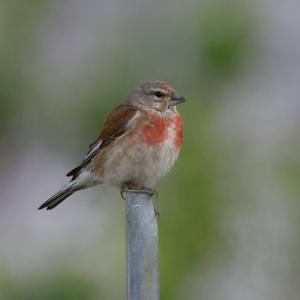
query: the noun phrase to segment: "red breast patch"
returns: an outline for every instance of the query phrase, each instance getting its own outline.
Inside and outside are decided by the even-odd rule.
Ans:
[[[167,120],[156,115],[150,115],[149,117],[150,121],[147,125],[143,126],[142,131],[142,136],[143,142],[147,143],[148,144],[157,144],[161,143],[167,139],[168,137],[168,131],[167,131],[170,124],[170,121]]]
[[[174,142],[176,147],[179,148],[180,148],[182,144],[183,134],[183,124],[180,116],[178,114],[173,120],[175,123],[176,132],[175,136],[175,140]]]

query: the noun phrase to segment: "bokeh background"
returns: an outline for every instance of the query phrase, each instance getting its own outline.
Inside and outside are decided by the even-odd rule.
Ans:
[[[0,271],[0,300],[27,300],[126,299],[125,246],[125,218],[124,203],[116,189],[100,186],[78,193],[53,211],[37,211],[37,207],[66,182],[65,173],[79,162],[87,150],[87,146],[97,135],[107,113],[123,100],[131,89],[145,80],[160,79],[171,83],[189,100],[179,108],[185,122],[184,145],[176,166],[157,188],[159,193],[160,233],[161,299],[262,300],[299,299],[300,289],[300,203],[300,134],[300,3],[296,0],[264,0],[260,1],[226,0],[176,0],[152,1],[122,0],[1,1],[0,6]]]

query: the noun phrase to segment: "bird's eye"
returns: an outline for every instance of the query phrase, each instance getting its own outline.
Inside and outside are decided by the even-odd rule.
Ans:
[[[163,97],[165,95],[160,91],[156,91],[155,94],[156,97],[159,98]]]

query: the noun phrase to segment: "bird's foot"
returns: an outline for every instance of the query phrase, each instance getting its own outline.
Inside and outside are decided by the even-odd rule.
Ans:
[[[154,209],[154,213],[157,218],[160,217],[160,214],[157,208],[155,206]]]
[[[124,194],[124,193],[128,192],[135,193],[145,193],[151,196],[152,198],[155,194],[155,200],[158,199],[158,194],[156,190],[153,190],[145,188],[139,189],[133,188],[129,185],[125,184],[121,187],[120,193],[123,200],[126,200]],[[160,215],[159,211],[154,206],[154,212],[156,217],[159,217]]]
[[[158,194],[156,190],[146,189],[147,188],[139,189],[134,189],[125,185],[121,188],[120,192],[121,196],[125,201],[124,193],[126,192],[137,193],[145,193],[151,196],[151,197],[155,195],[156,198],[158,198]]]

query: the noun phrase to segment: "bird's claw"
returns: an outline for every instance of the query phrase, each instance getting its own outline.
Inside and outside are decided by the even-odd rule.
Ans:
[[[126,187],[122,187],[120,191],[121,197],[125,200],[124,194],[125,192],[138,193],[145,193],[151,196],[151,197],[155,195],[156,198],[158,198],[158,194],[156,190],[146,189],[132,189],[125,186]]]
[[[128,192],[135,193],[145,193],[151,196],[152,198],[155,194],[155,198],[158,199],[158,194],[156,190],[146,189],[133,189],[126,186],[122,186],[121,191],[120,189],[120,194],[124,201],[125,200],[126,200],[124,193]],[[160,215],[159,211],[154,207],[154,212],[156,217],[159,217]]]

